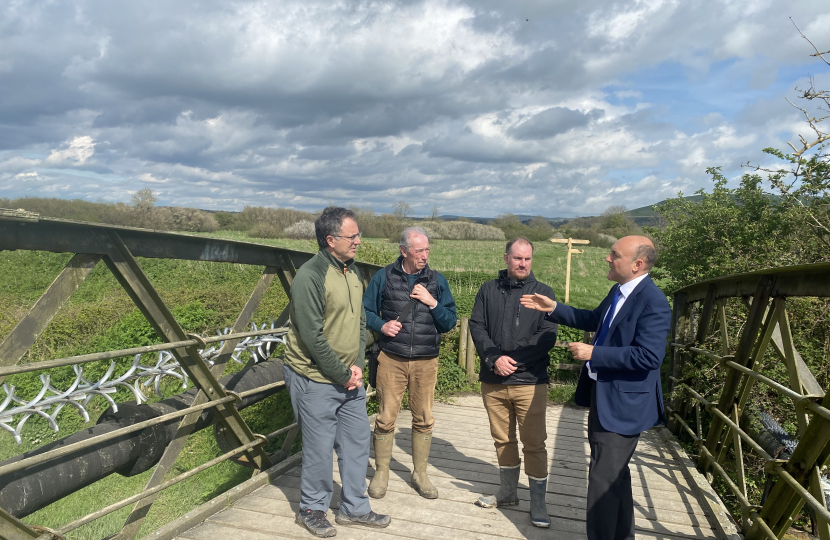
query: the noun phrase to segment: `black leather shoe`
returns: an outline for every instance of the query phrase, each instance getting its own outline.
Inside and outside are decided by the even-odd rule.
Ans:
[[[301,508],[296,516],[296,521],[303,526],[315,536],[325,538],[335,536],[337,531],[326,518],[326,512],[319,510],[306,510]]]
[[[383,528],[388,527],[391,523],[391,517],[388,515],[378,514],[373,511],[361,516],[350,516],[341,510],[336,515],[335,520],[338,525],[361,525],[374,528]]]

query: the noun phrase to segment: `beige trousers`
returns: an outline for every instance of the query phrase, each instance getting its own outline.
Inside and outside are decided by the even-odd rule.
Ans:
[[[392,354],[381,352],[378,358],[378,369],[376,381],[376,387],[379,410],[376,418],[375,433],[384,434],[393,432],[405,390],[409,389],[409,403],[412,416],[412,432],[417,433],[431,433],[435,421],[432,415],[435,385],[437,381],[438,357],[412,360]]]
[[[497,455],[499,467],[517,467],[520,463],[516,430],[517,423],[523,447],[525,474],[535,478],[547,478],[546,425],[545,419],[547,399],[547,384],[527,385],[506,385],[482,383],[481,389],[484,405],[489,417],[490,429]]]

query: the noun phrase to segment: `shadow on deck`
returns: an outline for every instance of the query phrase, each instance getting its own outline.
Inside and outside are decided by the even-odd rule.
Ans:
[[[486,414],[479,401],[464,399],[465,406],[436,404],[434,414],[436,420],[429,472],[440,494],[439,499],[427,500],[419,497],[408,483],[412,465],[410,417],[406,410],[399,417],[388,491],[384,499],[372,500],[372,510],[393,515],[393,522],[388,528],[379,530],[338,526],[337,539],[412,538],[424,540],[438,538],[479,539],[512,538],[580,540],[585,538],[585,512],[588,466],[587,411],[575,407],[550,405],[547,414],[549,465],[547,504],[552,526],[546,530],[532,526],[529,519],[529,497],[527,478],[523,472],[520,482],[518,506],[501,509],[482,509],[473,504],[479,495],[493,493],[498,488],[499,476]],[[657,429],[642,434],[631,466],[637,533],[637,539],[720,538],[712,512],[685,467],[676,457]],[[314,538],[293,520],[299,502],[300,468],[296,466],[266,485],[210,516],[202,523],[180,534],[177,538],[191,540],[223,540],[240,537],[253,540],[280,538]],[[334,460],[335,494],[331,505],[334,510],[339,506],[339,476]],[[367,478],[374,474],[371,458]]]

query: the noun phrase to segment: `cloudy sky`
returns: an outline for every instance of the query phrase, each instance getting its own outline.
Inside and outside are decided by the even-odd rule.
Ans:
[[[731,177],[742,174],[741,162],[764,162],[762,147],[783,147],[806,127],[787,100],[814,75],[818,86],[830,88],[830,69],[808,55],[814,51],[789,21],[790,16],[822,51],[830,48],[830,13],[826,0],[640,0],[384,1],[111,1],[7,1],[0,3],[0,197],[39,196],[127,202],[138,188],[153,188],[160,204],[240,211],[246,205],[285,206],[314,211],[331,202],[389,212],[396,201],[407,200],[417,215],[429,215],[436,204],[443,214],[491,216],[506,212],[562,217],[600,213],[611,204],[635,208],[711,185],[704,168],[719,165]]]

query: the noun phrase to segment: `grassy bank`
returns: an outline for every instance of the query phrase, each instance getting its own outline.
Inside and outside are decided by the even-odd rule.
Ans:
[[[23,359],[28,362],[156,343],[158,338],[103,264],[96,268]],[[236,264],[143,259],[139,262],[186,331],[208,334],[233,323],[264,269]],[[5,308],[0,313],[0,340],[6,336],[58,274],[71,256],[40,252],[0,252],[0,301]],[[437,241],[432,245],[431,266],[446,275],[462,316],[469,316],[478,287],[503,267],[504,242]],[[249,477],[251,470],[226,462],[164,492],[152,509],[140,534],[147,533]],[[25,518],[26,522],[51,527],[59,526],[139,491],[149,478],[150,471],[128,479],[115,474]],[[30,418],[23,430],[24,445],[17,446],[10,435],[0,432],[0,460],[43,445],[92,424],[108,405],[100,396],[90,403],[91,422],[85,424],[74,409],[64,408],[57,419],[63,429],[55,435],[42,418]],[[572,280],[571,303],[580,307],[594,307],[607,292],[609,284],[605,277],[605,249],[588,248],[584,254],[574,256]],[[284,392],[242,412],[255,432],[268,432],[291,422],[293,415]],[[551,285],[559,296],[564,296],[565,247],[538,242],[533,269],[538,279]],[[447,335],[443,341],[437,394],[444,397],[455,391],[474,390],[457,364],[457,331]],[[209,429],[192,436],[170,475],[180,473],[221,454]],[[72,539],[101,538],[119,530],[129,511],[129,507],[70,533]],[[358,253],[358,258],[380,265],[392,261],[397,253],[397,247],[384,240],[369,239]],[[269,291],[253,319],[261,324],[279,313],[288,299],[277,283]],[[42,387],[37,373],[10,377],[6,383],[16,386],[18,395],[29,399]],[[257,242],[307,251],[316,251],[314,242],[276,239]],[[75,377],[71,369],[50,370],[52,386],[65,389]],[[87,364],[84,375],[91,381],[102,376],[109,364]],[[553,389],[550,396],[560,401],[568,400],[573,391],[566,386]],[[181,391],[179,384],[168,383],[162,390],[162,396],[150,396],[153,401]],[[251,241],[237,233],[221,232],[213,236]],[[554,362],[567,361],[569,354],[561,349],[554,351]],[[132,400],[130,392],[120,389],[116,401]],[[579,334],[566,328],[561,331],[565,339],[575,339]],[[126,369],[129,359],[121,359],[116,375]]]

